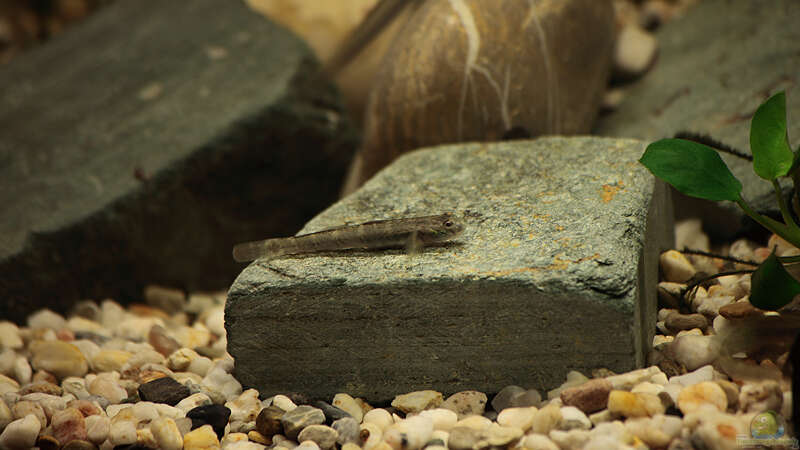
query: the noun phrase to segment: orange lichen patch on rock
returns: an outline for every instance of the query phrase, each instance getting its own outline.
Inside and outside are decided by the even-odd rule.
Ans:
[[[603,203],[609,203],[616,195],[620,191],[624,190],[624,181],[618,181],[613,184],[605,184],[600,188],[600,193]]]
[[[727,424],[717,424],[717,430],[721,436],[722,436],[726,439],[731,440],[735,440],[738,434],[738,430],[734,426]]]

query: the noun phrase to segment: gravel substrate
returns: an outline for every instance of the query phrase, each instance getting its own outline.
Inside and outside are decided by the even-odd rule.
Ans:
[[[770,421],[791,417],[791,385],[782,371],[798,320],[791,308],[778,314],[757,310],[748,303],[749,275],[726,276],[701,289],[689,304],[682,304],[673,294],[699,270],[713,274],[723,268],[723,261],[670,251],[662,255],[662,271],[666,278],[658,288],[663,302],[676,308],[661,308],[649,367],[618,375],[599,368],[590,377],[571,371],[562,387],[543,394],[520,386],[499,387],[493,398],[476,391],[457,392],[445,398],[441,392],[425,390],[398,395],[389,407],[378,408],[343,392],[330,399],[306,399],[300,394],[274,396],[262,400],[254,389],[244,389],[231,374],[234,362],[226,352],[223,319],[224,294],[184,293],[152,285],[144,294],[147,305],[132,305],[126,309],[111,300],[78,303],[67,319],[46,309],[33,313],[24,327],[0,321],[0,448],[91,449],[95,448],[232,449],[420,449],[486,449],[490,448],[583,449],[635,448],[639,449],[742,448],[760,432],[773,439],[759,444],[792,444],[788,422],[779,429]],[[678,225],[678,245],[710,251],[697,222],[686,222]],[[768,249],[743,240],[730,245],[727,252],[741,259],[760,260],[768,255]],[[798,253],[772,237],[780,254]]]

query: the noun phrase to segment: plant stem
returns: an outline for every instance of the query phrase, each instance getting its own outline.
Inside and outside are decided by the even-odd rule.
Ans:
[[[772,179],[771,181],[782,216],[785,223],[788,227],[798,228],[798,225],[794,221],[789,210],[784,197],[782,193],[782,189],[780,185],[776,179]]]
[[[795,228],[791,228],[785,224],[760,214],[755,211],[740,197],[736,202],[748,216],[766,228],[784,239],[797,247],[800,247],[800,230],[795,225]]]
[[[788,264],[793,264],[800,263],[800,255],[796,256],[794,256],[778,257],[778,259],[781,263],[785,265]]]

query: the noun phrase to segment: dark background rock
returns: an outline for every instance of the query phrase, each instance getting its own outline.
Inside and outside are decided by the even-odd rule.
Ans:
[[[734,0],[704,0],[688,11],[686,16],[664,26],[658,33],[660,48],[659,60],[653,70],[628,90],[626,98],[617,111],[601,119],[594,131],[601,135],[637,138],[650,141],[672,136],[682,130],[708,134],[725,143],[749,153],[750,120],[757,107],[772,94],[782,90],[787,90],[788,132],[793,149],[800,143],[800,92],[795,87],[800,81],[800,26],[800,3],[795,0],[759,0],[742,2]],[[734,203],[714,203],[691,198],[675,193],[676,211],[685,216],[700,216],[705,226],[719,237],[729,237],[741,229],[744,215]],[[743,197],[757,210],[778,213],[771,185],[755,175],[749,162],[726,155],[721,156],[744,185]]]
[[[36,308],[47,307],[63,312],[78,298],[140,299],[144,282],[191,289],[226,288],[241,267],[233,262],[229,251],[235,242],[292,233],[334,199],[357,139],[347,119],[342,116],[337,92],[318,75],[316,62],[305,44],[236,1],[223,4],[213,0],[174,2],[119,0],[49,43],[22,56],[0,70],[0,123],[4,124],[0,140],[0,296],[0,317],[19,321]]]

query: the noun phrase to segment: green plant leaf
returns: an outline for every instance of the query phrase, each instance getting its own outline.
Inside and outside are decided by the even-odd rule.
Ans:
[[[791,302],[796,295],[800,294],[800,282],[790,275],[779,261],[773,250],[772,254],[764,261],[752,275],[751,280],[751,287],[750,300],[751,304],[758,308],[766,310],[776,310]]]
[[[785,93],[780,91],[762,104],[755,113],[751,122],[750,143],[753,158],[754,170],[758,176],[767,180],[772,180],[787,174],[792,166],[794,155],[788,143],[786,118]]]
[[[724,200],[739,201],[742,188],[741,182],[732,174],[717,152],[710,147],[696,142],[680,139],[663,139],[652,143],[648,146],[639,161],[657,177],[667,182],[686,195],[714,201]]]

